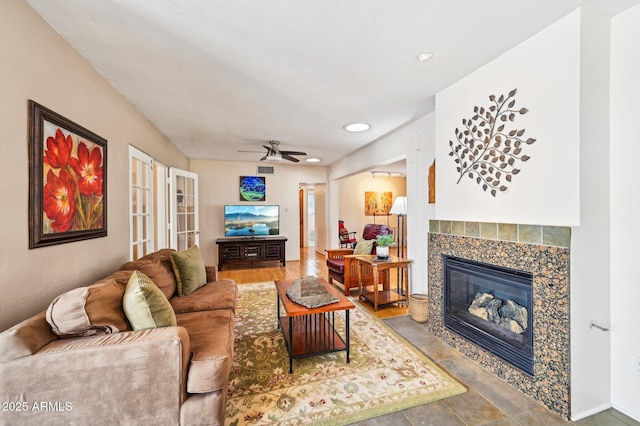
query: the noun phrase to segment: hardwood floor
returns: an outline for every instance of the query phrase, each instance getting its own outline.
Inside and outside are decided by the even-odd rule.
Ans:
[[[271,263],[259,264],[252,268],[244,269],[239,267],[225,266],[224,270],[219,272],[219,277],[233,279],[239,284],[299,278],[303,276],[314,276],[328,278],[328,273],[325,260],[325,255],[316,252],[311,248],[300,248],[300,261],[288,261],[285,267]],[[381,306],[375,314],[378,318],[386,318],[399,316],[407,314],[407,307],[403,304]],[[372,312],[374,312],[372,306],[368,303],[361,303]],[[357,289],[353,289],[350,294],[355,297],[357,294]],[[334,285],[342,290],[344,289],[341,285],[334,282]]]

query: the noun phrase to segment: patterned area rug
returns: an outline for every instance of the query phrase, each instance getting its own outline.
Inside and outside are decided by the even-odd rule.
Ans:
[[[293,360],[294,374],[289,374],[288,356],[281,330],[276,328],[276,292],[274,283],[239,284],[239,297],[236,322],[235,356],[230,381],[226,412],[226,425],[265,424],[296,425],[308,424],[319,425],[343,425],[386,414],[463,393],[466,389],[440,369],[421,353],[356,302],[356,308],[350,311],[351,361],[346,364],[344,351]],[[336,314],[336,328],[344,335],[344,313]]]

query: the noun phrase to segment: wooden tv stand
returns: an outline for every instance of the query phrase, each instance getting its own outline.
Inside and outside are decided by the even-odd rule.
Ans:
[[[231,237],[219,238],[215,241],[218,246],[218,269],[222,270],[224,265],[231,264],[253,264],[257,262],[268,262],[277,261],[286,267],[285,254],[286,254],[285,245],[287,238],[282,236],[256,236],[254,237]]]

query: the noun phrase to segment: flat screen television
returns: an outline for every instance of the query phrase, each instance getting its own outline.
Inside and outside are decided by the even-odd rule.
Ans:
[[[224,205],[224,217],[225,237],[237,237],[279,235],[279,205]]]

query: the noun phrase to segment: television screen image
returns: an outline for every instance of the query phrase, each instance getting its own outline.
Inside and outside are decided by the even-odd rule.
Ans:
[[[279,205],[224,205],[224,215],[225,237],[235,237],[258,236],[279,235]]]

